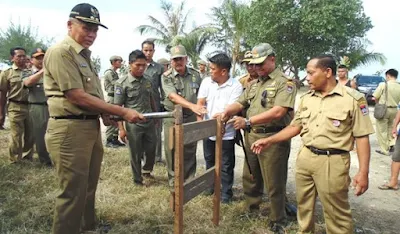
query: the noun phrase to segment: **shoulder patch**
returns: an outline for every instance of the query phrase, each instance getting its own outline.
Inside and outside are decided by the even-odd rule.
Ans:
[[[170,76],[168,75],[172,74],[172,68],[168,69],[165,73],[164,71],[163,76]]]
[[[128,77],[129,76],[125,75],[123,76],[116,81],[116,84],[122,84]]]
[[[305,93],[301,95],[300,94],[300,98],[302,98],[307,95],[312,93],[314,91],[310,89],[311,90],[309,90]]]
[[[359,100],[363,98],[365,99],[365,96],[361,93],[356,90],[346,86],[344,86],[346,90],[347,93],[357,101],[361,101]]]

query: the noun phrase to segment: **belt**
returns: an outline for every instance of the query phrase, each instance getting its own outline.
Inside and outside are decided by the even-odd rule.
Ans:
[[[387,108],[397,108],[397,106],[387,106]]]
[[[319,155],[335,155],[348,153],[349,152],[344,150],[334,149],[324,150],[320,149],[310,146],[305,146],[313,153]]]
[[[108,93],[107,95],[111,97],[114,97],[114,93]]]
[[[13,102],[19,104],[27,105],[30,103],[27,101],[19,101],[10,99],[7,101]]]
[[[29,102],[29,105],[46,105],[47,107],[47,102]]]
[[[269,127],[264,127],[252,128],[251,131],[253,131],[255,133],[271,133],[278,132],[285,128],[286,127],[280,126],[271,126]]]
[[[56,119],[72,119],[87,120],[91,120],[98,119],[99,117],[99,115],[69,115],[65,116],[51,116],[51,118]]]

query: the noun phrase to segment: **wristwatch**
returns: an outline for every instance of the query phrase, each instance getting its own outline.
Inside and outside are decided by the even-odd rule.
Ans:
[[[249,133],[251,129],[251,124],[249,119],[246,118],[245,121],[245,131],[246,129]]]

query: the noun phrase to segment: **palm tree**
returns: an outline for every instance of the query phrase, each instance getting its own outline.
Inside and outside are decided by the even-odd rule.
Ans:
[[[150,35],[154,35],[158,38],[155,38],[155,42],[161,45],[167,46],[167,51],[168,53],[171,43],[175,44],[179,37],[185,34],[187,19],[188,15],[190,14],[191,10],[184,12],[185,5],[185,1],[181,2],[177,8],[174,8],[171,3],[164,0],[161,0],[161,8],[165,16],[163,21],[161,21],[150,15],[148,17],[152,25],[140,25],[135,29],[142,35],[146,34]],[[161,23],[165,22],[165,24]]]
[[[212,25],[219,34],[214,35],[213,40],[216,46],[223,47],[226,52],[231,55],[233,67],[232,68],[234,77],[236,71],[235,66],[239,61],[240,57],[243,53],[244,47],[245,45],[244,40],[246,25],[246,18],[248,6],[236,0],[224,0],[221,6],[212,8],[210,17],[213,23]]]

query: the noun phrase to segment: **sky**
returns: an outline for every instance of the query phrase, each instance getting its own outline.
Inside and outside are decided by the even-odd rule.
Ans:
[[[141,42],[150,36],[141,36],[135,29],[138,25],[149,24],[148,15],[151,15],[164,22],[159,0],[122,0],[116,1],[98,0],[87,2],[97,7],[100,13],[101,22],[107,26],[108,30],[100,28],[97,39],[91,48],[93,56],[99,56],[101,60],[102,72],[110,66],[109,59],[112,55],[121,55],[126,61],[130,52],[141,47]],[[10,21],[24,25],[30,24],[38,29],[38,36],[46,38],[53,38],[55,43],[63,40],[67,33],[67,22],[70,10],[81,1],[71,0],[58,1],[50,0],[18,0],[0,0],[0,30],[6,30]],[[382,53],[387,57],[387,63],[383,66],[378,63],[360,67],[351,71],[350,76],[358,74],[372,74],[379,70],[386,70],[392,68],[400,69],[398,60],[400,56],[399,44],[400,34],[398,27],[400,20],[397,13],[400,8],[400,0],[363,0],[365,13],[370,17],[374,27],[367,34],[367,38],[373,43],[367,50]],[[186,0],[187,9],[191,9],[188,27],[194,22],[198,25],[209,23],[208,15],[211,7],[218,6],[222,0]],[[168,58],[168,54],[165,53],[164,48],[156,46],[154,58],[156,60],[162,57]],[[205,53],[211,52],[216,48],[208,47],[200,57],[204,58]],[[170,0],[174,5],[179,4],[182,0]]]

